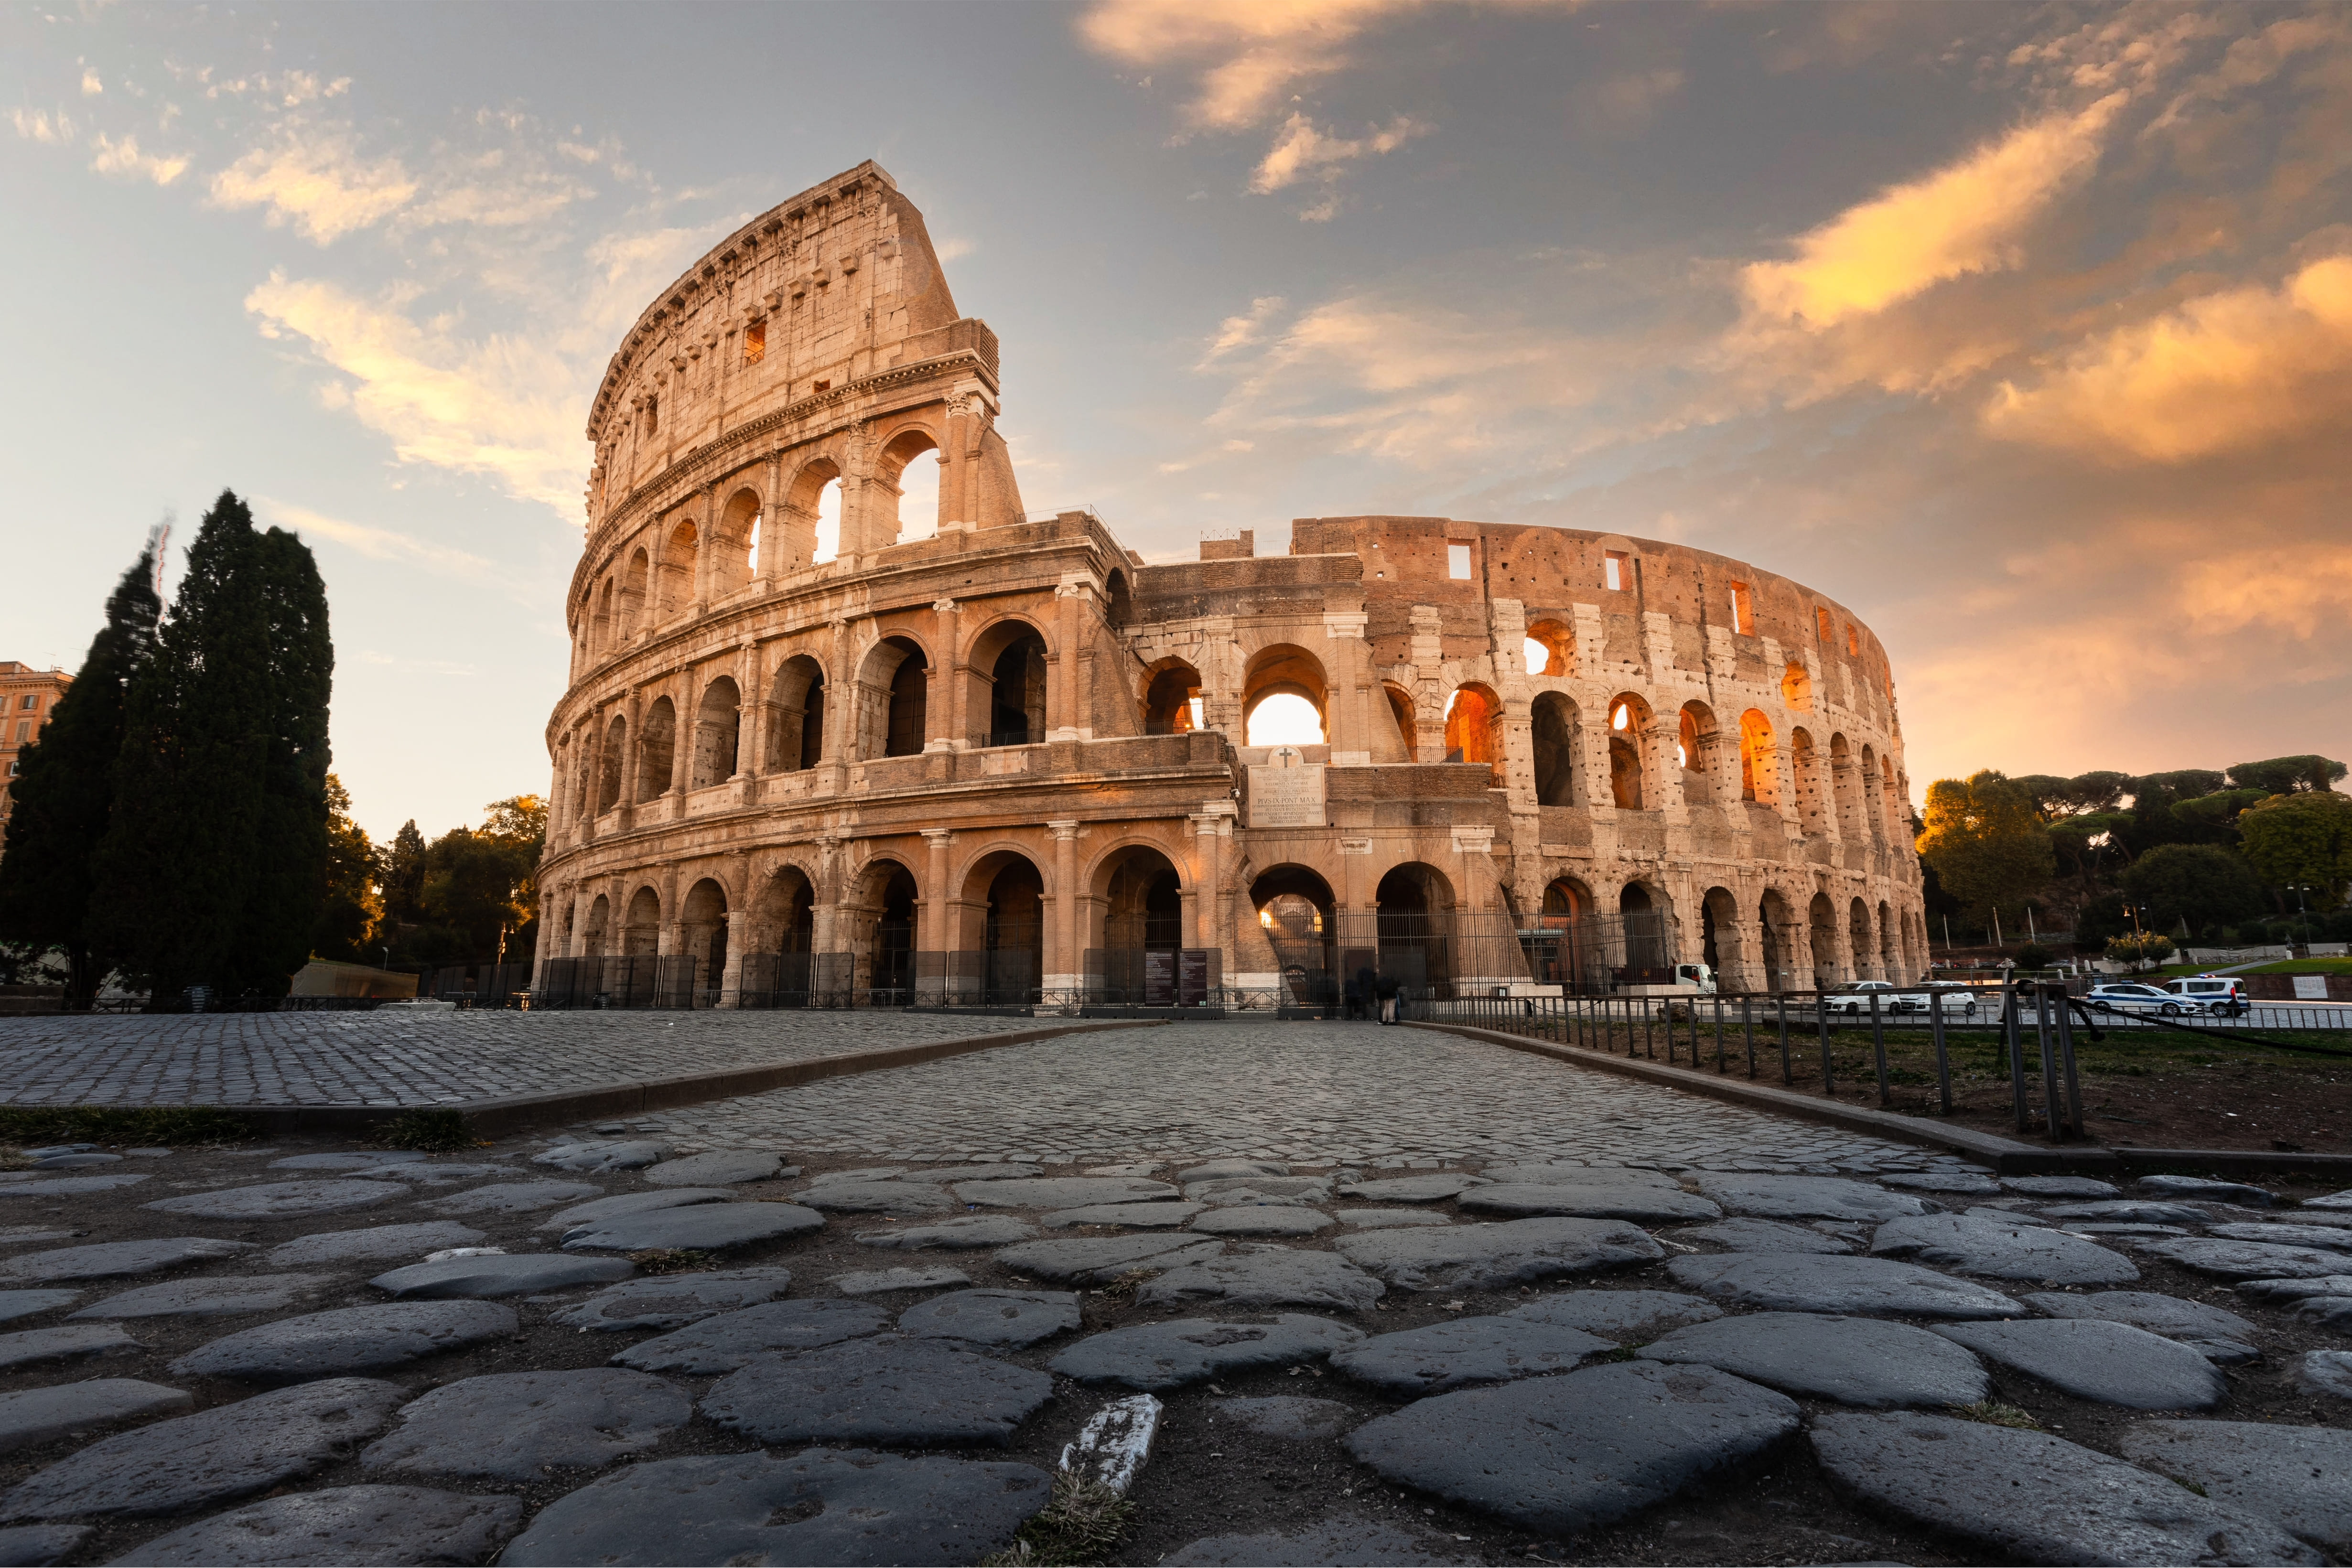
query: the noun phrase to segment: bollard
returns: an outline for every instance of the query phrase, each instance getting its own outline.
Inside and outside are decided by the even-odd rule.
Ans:
[[[1824,993],[1814,992],[1814,1000],[1824,1094],[1831,1097],[1834,1095],[1832,1063],[1831,1050],[1831,1032]]]
[[[1881,993],[1874,991],[1870,994],[1873,1039],[1879,1102],[1883,1107],[1892,1104],[1881,1005]]]
[[[1929,994],[1931,1038],[1938,1081],[1941,1113],[1948,1116],[1952,1113],[1952,1101],[1944,1016],[1939,998],[1931,988]]]

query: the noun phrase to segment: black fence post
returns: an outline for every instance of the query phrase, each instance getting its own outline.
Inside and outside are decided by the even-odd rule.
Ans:
[[[2075,1138],[2087,1140],[2086,1114],[2079,1085],[2068,1009],[2069,999],[2062,986],[2053,998],[2056,1013],[2056,1030],[2067,1095],[2070,1125]]]
[[[1824,1095],[1833,1097],[1834,1093],[1830,1026],[1825,998],[1818,989],[1814,994],[1813,1002],[1816,1018]]]
[[[1873,991],[1870,995],[1872,1025],[1876,1078],[1880,1105],[1885,1106],[1892,1104],[1881,1002],[1882,992]]]
[[[1787,1010],[1787,992],[1776,993],[1780,1057],[1784,1086],[1791,1085],[1793,1082]]]
[[[1948,1117],[1952,1113],[1952,1100],[1944,1012],[1940,995],[1930,988],[1927,994],[1929,1002],[1931,1040],[1938,1082],[1941,1113]]]
[[[1757,1075],[1751,995],[1743,994],[1741,998],[1741,1009],[1747,1071],[1747,1075],[1751,1082]]]
[[[2002,1029],[2011,1075],[2015,1130],[2021,1133],[2030,1130],[2031,1117],[2028,1103],[2016,995],[2011,976],[2005,972],[2002,982]]]
[[[2042,1063],[2044,1097],[2043,1105],[2046,1135],[2053,1144],[2063,1140],[2065,1129],[2064,1108],[2059,1099],[2058,1079],[2050,1015],[2050,999],[2046,987],[2037,982],[2034,987],[2038,1040]]]

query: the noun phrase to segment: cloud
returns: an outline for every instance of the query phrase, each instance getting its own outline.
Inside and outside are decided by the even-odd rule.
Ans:
[[[415,197],[418,184],[396,157],[367,158],[359,152],[349,127],[289,129],[274,146],[254,148],[214,177],[210,193],[214,204],[231,209],[262,206],[272,227],[290,224],[306,237],[322,246],[389,217]]]
[[[1307,178],[1330,178],[1345,164],[1358,159],[1386,154],[1430,128],[1405,116],[1395,117],[1386,128],[1375,130],[1360,138],[1339,138],[1320,131],[1302,113],[1293,112],[1285,122],[1270,150],[1253,174],[1251,191],[1269,194]]]
[[[494,570],[492,561],[468,552],[417,539],[398,532],[334,518],[305,507],[263,497],[257,498],[264,520],[300,533],[331,539],[374,561],[410,560],[446,575],[470,578]]]
[[[2118,329],[2077,350],[2039,383],[2022,387],[2005,381],[1982,413],[1983,426],[1996,435],[2105,455],[2174,463],[2255,445],[2352,420],[2352,256],[2336,256],[2310,263],[2275,290],[2257,286],[2218,291],[2190,299],[2154,319]]]
[[[1348,61],[1344,47],[1358,35],[1385,21],[1424,9],[1433,0],[1099,0],[1077,23],[1081,37],[1098,52],[1147,69],[1176,62],[1198,65],[1201,70],[1199,89],[1183,112],[1195,126],[1228,131],[1244,129],[1266,118],[1296,83],[1338,69]]]
[[[80,89],[84,96],[100,96],[104,91],[103,82],[93,69],[84,68],[81,78]]]
[[[1886,191],[1800,237],[1794,261],[1754,263],[1743,269],[1740,281],[1749,307],[1759,314],[1822,329],[1852,316],[1872,313],[1963,275],[2011,268],[2021,264],[2021,235],[2061,193],[2088,172],[2098,157],[2102,133],[2123,99],[2113,94],[2082,111],[2053,114],[2019,127],[1941,170]]]
[[[1204,368],[1227,354],[1260,342],[1267,324],[1284,307],[1286,302],[1280,296],[1255,298],[1247,313],[1224,318],[1196,368]]]
[[[61,110],[52,115],[43,110],[15,108],[10,110],[11,122],[20,137],[41,143],[55,145],[70,143],[77,134],[73,123]]]
[[[168,157],[141,153],[135,135],[126,134],[118,142],[101,132],[93,138],[94,155],[90,166],[95,172],[151,179],[158,185],[169,185],[188,167],[189,160],[186,156]]]

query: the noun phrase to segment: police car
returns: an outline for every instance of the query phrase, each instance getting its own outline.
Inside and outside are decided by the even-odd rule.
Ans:
[[[2120,1013],[2154,1013],[2165,1016],[2197,1015],[2206,1011],[2206,1002],[2191,997],[2178,995],[2150,985],[2137,983],[2121,983],[2093,988],[2084,999],[2086,1006],[2095,1011]]]
[[[2224,976],[2202,976],[2171,979],[2163,988],[2168,993],[2201,1003],[2205,1010],[2225,1016],[2242,1016],[2249,1009],[2249,999],[2242,983],[2236,978]]]

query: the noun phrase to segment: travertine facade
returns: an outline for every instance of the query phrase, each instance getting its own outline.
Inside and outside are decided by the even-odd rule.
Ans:
[[[19,776],[21,754],[37,738],[73,677],[60,669],[39,670],[16,661],[0,661],[0,852],[5,852],[5,826],[14,810],[14,780]]]
[[[688,952],[731,1000],[750,954],[846,955],[858,986],[900,985],[919,955],[999,955],[942,972],[1019,975],[1049,990],[1078,986],[1093,954],[1213,950],[1226,985],[1272,988],[1303,939],[1332,947],[1407,909],[1419,929],[1533,931],[1575,915],[1656,911],[1680,959],[1713,958],[1731,987],[1759,989],[1920,973],[1925,935],[1891,673],[1878,641],[1839,604],[1741,561],[1679,547],[1585,532],[1385,516],[1296,520],[1290,555],[1258,559],[1244,539],[1203,546],[1202,561],[1147,566],[1091,514],[1024,515],[1001,436],[994,335],[958,311],[915,207],[869,162],[782,204],[723,242],[647,308],[614,359],[593,408],[588,538],[568,597],[572,681],[547,728],[554,777],[540,956]],[[1244,744],[1260,703],[1286,695],[1315,706],[1326,740],[1286,749]],[[899,518],[900,474],[925,451],[940,454],[938,517]],[[1550,979],[1534,945],[1520,956],[1454,958],[1453,982]],[[838,555],[819,562],[819,496],[840,484]]]

